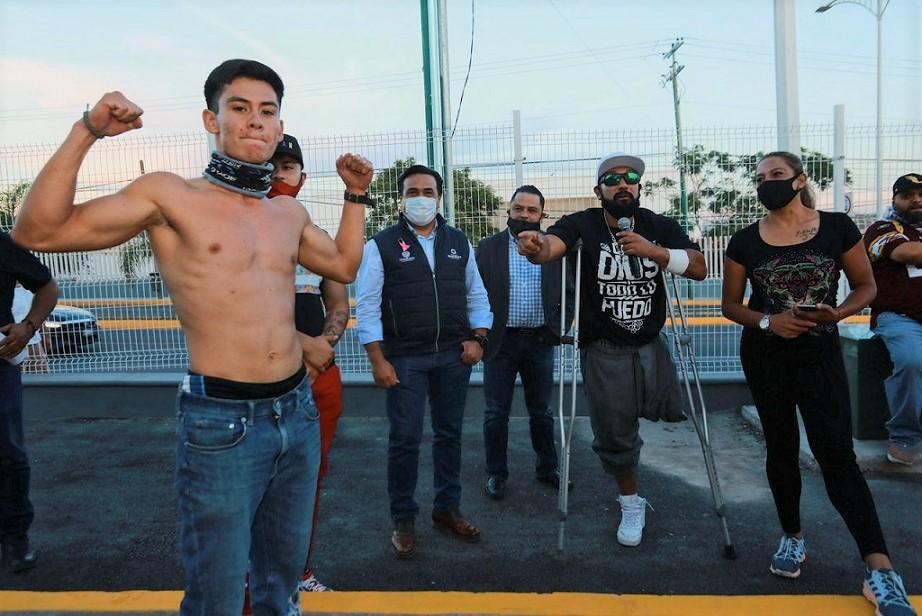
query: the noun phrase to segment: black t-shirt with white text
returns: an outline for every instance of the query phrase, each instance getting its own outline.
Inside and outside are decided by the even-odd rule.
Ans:
[[[615,239],[618,228],[609,228],[602,208],[590,208],[583,211],[564,216],[546,232],[560,238],[571,251],[579,238],[583,243],[583,255],[581,279],[580,344],[586,344],[597,339],[603,339],[618,345],[641,346],[650,342],[658,336],[665,322],[666,315],[665,296],[662,284],[661,268],[651,259],[640,258],[640,276],[636,279],[632,276],[628,257]],[[640,207],[634,217],[634,231],[655,244],[670,249],[699,249],[698,245],[691,241],[676,221]]]
[[[785,246],[770,245],[761,238],[758,221],[736,232],[731,238],[726,249],[726,256],[745,267],[752,291],[748,304],[750,309],[767,314],[783,313],[798,304],[813,304],[822,303],[835,307],[842,264],[841,256],[862,239],[862,235],[850,217],[844,213],[819,211],[819,227],[816,234],[806,242]],[[836,328],[834,324],[822,324],[813,329],[832,333]]]

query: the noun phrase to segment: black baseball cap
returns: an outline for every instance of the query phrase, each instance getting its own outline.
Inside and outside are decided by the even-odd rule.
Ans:
[[[282,155],[287,155],[293,157],[303,168],[304,164],[301,149],[297,140],[292,136],[284,133],[283,140],[278,145],[273,155],[273,158]]]
[[[914,188],[922,188],[922,175],[915,173],[909,173],[898,178],[893,185],[893,194],[894,196],[901,192]]]

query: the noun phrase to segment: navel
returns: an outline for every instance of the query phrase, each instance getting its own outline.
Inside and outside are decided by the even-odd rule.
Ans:
[[[212,254],[216,254],[221,251],[222,247],[219,243],[213,243],[208,246],[208,251]]]

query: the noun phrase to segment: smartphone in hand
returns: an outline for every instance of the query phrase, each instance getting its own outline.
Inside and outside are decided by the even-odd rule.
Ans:
[[[798,304],[794,306],[799,310],[806,312],[817,311],[818,309],[817,304]]]

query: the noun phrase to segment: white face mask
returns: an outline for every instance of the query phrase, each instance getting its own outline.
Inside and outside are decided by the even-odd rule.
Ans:
[[[405,216],[410,223],[419,227],[426,226],[435,218],[437,209],[437,199],[430,197],[418,196],[405,199],[404,205],[404,212]]]

